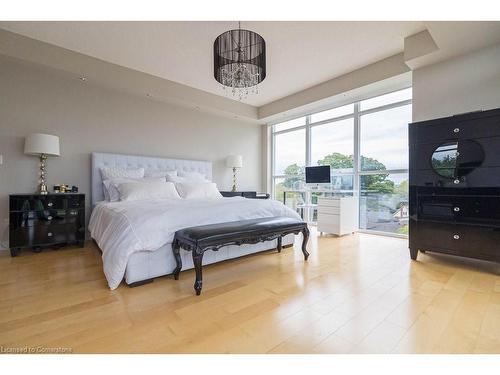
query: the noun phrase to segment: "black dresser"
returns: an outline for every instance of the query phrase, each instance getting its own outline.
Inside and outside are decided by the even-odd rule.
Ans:
[[[419,251],[431,251],[500,262],[500,109],[496,109],[413,123],[409,125],[409,204],[409,244],[411,258],[415,260]]]
[[[31,248],[35,251],[40,251],[42,247],[57,246],[68,244],[78,244],[83,247],[85,236],[85,194],[60,193],[44,195],[34,194],[14,194],[9,196],[9,218],[10,222],[9,235],[9,245],[12,256],[16,256],[22,248]]]

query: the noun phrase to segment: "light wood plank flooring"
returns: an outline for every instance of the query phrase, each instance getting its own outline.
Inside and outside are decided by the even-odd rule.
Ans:
[[[193,289],[194,271],[182,272],[179,282],[165,276],[150,284],[131,289],[123,284],[115,291],[109,291],[103,275],[100,253],[90,241],[86,247],[49,250],[36,254],[26,251],[16,258],[11,258],[6,251],[0,253],[0,344],[4,347],[38,346],[47,347],[69,347],[76,353],[410,353],[500,353],[500,272],[497,264],[439,255],[420,254],[417,262],[410,261],[406,240],[362,234],[340,238],[316,236],[313,231],[308,262],[304,263],[298,243],[279,254],[273,251],[205,267],[203,294],[196,298]]]

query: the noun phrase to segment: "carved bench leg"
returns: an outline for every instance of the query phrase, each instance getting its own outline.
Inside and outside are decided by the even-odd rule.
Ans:
[[[307,244],[309,237],[310,232],[307,226],[302,230],[303,238],[302,246],[302,250],[304,257],[304,259],[307,261],[309,254],[307,251]]]
[[[282,238],[281,236],[277,238],[277,249],[279,253],[281,252],[282,248]]]
[[[195,249],[192,253],[194,266],[195,268],[196,277],[194,285],[194,288],[196,292],[196,296],[201,294],[202,286],[202,266],[203,250]]]
[[[173,273],[175,280],[179,280],[179,275],[182,268],[182,262],[180,254],[180,245],[178,241],[176,240],[175,239],[172,245],[174,255],[176,262],[176,267],[173,272]]]

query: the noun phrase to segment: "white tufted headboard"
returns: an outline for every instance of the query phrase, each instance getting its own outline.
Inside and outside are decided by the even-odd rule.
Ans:
[[[92,209],[97,202],[104,200],[103,188],[101,175],[99,167],[119,167],[138,168],[142,167],[146,169],[174,170],[183,171],[195,171],[206,175],[208,179],[212,180],[212,162],[205,161],[174,159],[130,155],[106,153],[92,153],[91,168],[91,182],[92,196],[91,194]]]

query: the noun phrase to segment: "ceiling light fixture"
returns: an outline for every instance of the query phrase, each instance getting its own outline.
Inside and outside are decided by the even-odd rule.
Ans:
[[[258,84],[262,82],[266,76],[266,55],[265,40],[258,34],[252,31],[240,29],[242,24],[238,23],[238,29],[231,30],[223,33],[216,38],[214,44],[214,76],[217,81],[222,84],[223,88],[226,92],[231,91],[232,97],[238,97],[240,101],[245,98],[250,94],[258,94]]]

